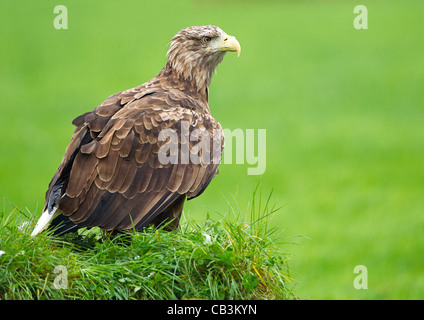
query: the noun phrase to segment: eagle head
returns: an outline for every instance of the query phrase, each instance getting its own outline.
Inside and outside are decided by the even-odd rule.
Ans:
[[[180,76],[189,81],[193,81],[199,91],[203,88],[209,86],[212,76],[218,65],[223,59],[225,53],[229,51],[236,52],[240,55],[241,49],[240,45],[236,38],[227,34],[217,26],[209,25],[205,26],[194,26],[185,28],[176,34],[172,39],[167,53],[168,59],[167,65]]]

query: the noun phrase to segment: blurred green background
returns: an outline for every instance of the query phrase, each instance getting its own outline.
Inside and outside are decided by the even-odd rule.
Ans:
[[[204,218],[207,212],[228,212],[229,205],[244,213],[259,180],[265,196],[274,189],[272,202],[282,207],[272,221],[289,244],[283,245],[283,250],[291,252],[291,265],[296,283],[295,294],[304,299],[424,299],[424,42],[423,1],[238,1],[234,2],[220,1],[21,1],[1,0],[0,5],[0,184],[1,210],[11,212],[12,204],[39,216],[48,184],[60,162],[73,130],[71,122],[75,117],[94,108],[111,94],[139,85],[157,74],[164,65],[168,42],[175,33],[185,26],[212,24],[237,37],[242,47],[241,57],[228,53],[212,81],[209,100],[213,116],[227,129],[266,129],[266,170],[263,176],[247,176],[247,165],[221,165],[219,174],[204,194],[186,205],[185,216],[198,219]],[[368,7],[368,30],[355,30],[353,9],[358,3]],[[60,4],[68,8],[68,30],[55,30],[53,8]],[[368,290],[358,290],[353,287],[355,265],[365,265],[368,270]]]

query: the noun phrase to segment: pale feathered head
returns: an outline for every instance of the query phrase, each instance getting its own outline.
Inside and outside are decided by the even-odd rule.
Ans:
[[[239,43],[235,37],[228,35],[218,27],[211,25],[206,26],[195,26],[184,28],[172,38],[167,54],[168,58],[168,65],[185,79],[194,81],[199,90],[205,86],[209,86],[211,78],[218,65],[223,59],[225,53],[229,51],[236,52],[240,55],[241,48]]]

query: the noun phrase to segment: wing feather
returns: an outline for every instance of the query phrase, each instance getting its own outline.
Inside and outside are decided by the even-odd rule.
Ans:
[[[119,152],[120,157],[124,158],[128,156],[133,146],[133,143],[135,136],[133,129],[125,138],[121,140],[120,144],[117,145]]]
[[[75,158],[70,174],[66,191],[67,195],[71,197],[76,197],[80,195],[92,175],[92,173],[96,168],[98,164],[99,160],[92,154],[88,155],[80,152]]]
[[[99,177],[102,181],[106,182],[110,181],[117,167],[118,162],[119,158],[119,154],[117,151],[111,150],[109,152],[104,158],[100,159],[97,168],[98,173]]]
[[[132,183],[135,178],[135,176],[137,172],[138,167],[138,163],[133,159],[129,160],[131,161],[127,161],[129,168],[128,166],[128,171],[126,176],[125,177],[122,181],[122,183],[118,191],[120,193],[126,193],[127,189],[128,190]]]

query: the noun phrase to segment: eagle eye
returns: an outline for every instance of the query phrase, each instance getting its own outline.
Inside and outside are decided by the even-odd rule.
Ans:
[[[212,40],[211,37],[205,36],[203,38],[202,36],[202,40],[204,43],[208,43]]]

